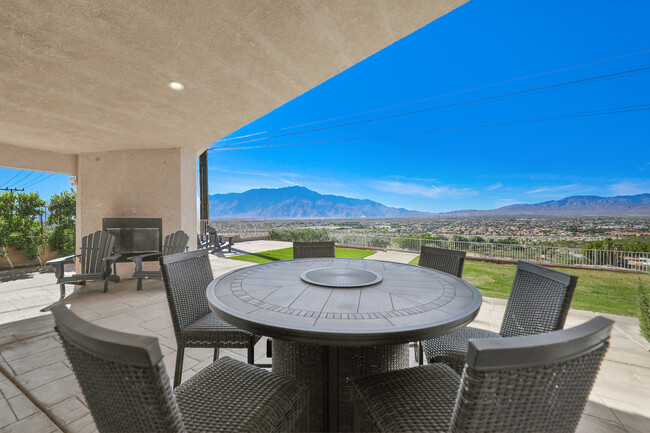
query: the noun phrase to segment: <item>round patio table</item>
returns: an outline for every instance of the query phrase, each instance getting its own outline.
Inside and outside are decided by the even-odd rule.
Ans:
[[[482,300],[481,294],[473,285],[457,277],[428,268],[391,262],[356,259],[313,258],[272,262],[232,271],[214,280],[207,288],[207,298],[212,309],[218,317],[242,329],[273,338],[273,371],[310,384],[311,394],[310,429],[314,431],[349,431],[352,427],[352,413],[349,401],[347,381],[382,372],[409,367],[408,343],[444,335],[467,325],[478,313]]]

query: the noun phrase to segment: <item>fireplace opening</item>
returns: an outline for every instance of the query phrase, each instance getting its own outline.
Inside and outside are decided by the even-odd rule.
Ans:
[[[162,218],[103,218],[103,229],[116,237],[114,252],[123,255],[118,261],[123,262],[127,261],[128,257],[136,255],[162,251]],[[155,257],[150,260],[155,260]]]

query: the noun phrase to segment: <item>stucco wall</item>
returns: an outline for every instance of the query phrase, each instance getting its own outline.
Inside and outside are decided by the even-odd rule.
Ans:
[[[75,175],[77,172],[77,154],[61,153],[43,150],[26,148],[0,143],[0,167],[16,169],[28,170]]]
[[[168,149],[120,151],[86,153],[78,155],[77,206],[77,251],[84,235],[102,229],[102,219],[108,217],[163,218],[163,236],[179,229],[185,231],[190,237],[189,247],[195,249],[197,222],[196,155],[193,150],[176,148]],[[134,266],[126,263],[117,270],[121,276],[130,276]]]

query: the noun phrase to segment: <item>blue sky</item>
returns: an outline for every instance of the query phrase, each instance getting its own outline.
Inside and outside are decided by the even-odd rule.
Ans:
[[[639,0],[612,3],[601,0],[525,1],[473,0],[227,137],[230,138],[269,130],[275,132],[216,143],[215,146],[327,126],[455,104],[463,104],[390,119],[292,136],[271,138],[271,147],[244,150],[212,151],[209,155],[210,193],[242,192],[249,189],[302,185],[319,192],[375,200],[387,205],[426,211],[442,211],[471,208],[492,208],[514,203],[532,203],[576,195],[624,195],[650,192],[650,111],[629,111],[617,114],[515,124],[511,123],[574,113],[650,104],[650,70],[641,71],[474,103],[468,101],[650,67],[650,51],[605,62],[598,61],[650,50],[650,2]],[[54,175],[25,189],[38,190],[43,198],[70,187],[67,175]],[[41,174],[0,169],[0,187],[30,185]],[[279,129],[422,100],[426,101],[289,130]],[[442,132],[340,142],[333,141],[433,130]],[[256,147],[265,142],[244,143],[239,147]],[[325,141],[319,144],[282,146],[288,144]],[[500,126],[469,128],[497,123],[508,123]]]
[[[609,196],[650,192],[650,110],[378,139],[290,146],[278,145],[366,137],[492,124],[650,103],[650,70],[608,78],[374,122],[287,137],[271,138],[271,148],[209,152],[210,193],[241,192],[252,188],[302,185],[319,192],[375,200],[388,205],[426,211],[441,211],[470,208],[492,208],[514,203],[532,203],[583,194]],[[268,130],[275,132],[215,144],[220,145],[456,103],[637,69],[650,66],[650,52],[452,95],[359,116],[282,131],[277,129],[396,105],[634,53],[650,49],[650,2],[639,0],[613,3],[604,1],[472,1],[234,133],[229,138]],[[265,141],[240,145],[249,148],[269,143]]]

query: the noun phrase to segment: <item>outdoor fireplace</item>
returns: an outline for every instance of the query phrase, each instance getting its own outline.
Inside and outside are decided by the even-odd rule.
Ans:
[[[162,249],[162,218],[103,218],[103,229],[116,237],[114,252],[123,255],[118,261],[122,262],[127,261],[128,257],[136,255],[154,252],[160,252]]]

